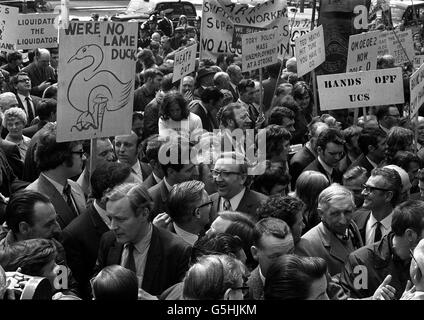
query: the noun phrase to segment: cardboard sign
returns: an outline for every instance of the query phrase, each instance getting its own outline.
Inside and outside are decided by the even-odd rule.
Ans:
[[[77,22],[71,21],[67,29],[60,29],[59,73],[57,120],[58,124],[57,141],[71,141],[127,134],[131,132],[136,57],[138,23],[92,22]]]
[[[289,58],[295,56],[295,39],[307,33],[311,30],[311,21],[312,20],[303,18],[304,19],[298,19],[297,17],[296,17],[289,18],[290,41],[286,52],[286,56],[284,57]]]
[[[19,9],[15,7],[11,7],[0,5],[0,51],[10,52],[15,51],[16,35],[16,23],[18,15]]]
[[[279,41],[280,40],[279,54],[281,58],[288,49],[289,36],[289,32],[286,0],[270,0],[257,4],[248,5],[235,2],[231,0],[203,0],[200,52],[200,58],[208,58],[215,59],[220,54],[242,54],[241,47],[237,44],[237,40],[243,32],[250,34],[252,30],[259,29],[268,30],[274,28],[280,29]]]
[[[325,61],[325,51],[324,36],[323,27],[319,26],[305,35],[296,38],[295,42],[295,46],[297,65],[297,73],[299,77],[313,70]]]
[[[398,67],[399,68],[383,69],[352,73],[347,73],[317,76],[318,90],[321,110],[331,110],[349,108],[354,108],[403,103],[404,99],[402,69]]]
[[[33,14],[19,14],[17,22],[17,31],[16,49],[53,48],[58,47],[58,30],[55,24],[57,16],[57,13],[37,13]]]
[[[242,68],[243,72],[246,72],[264,67],[274,64],[278,62],[278,52],[277,48],[278,44],[278,30],[268,30],[259,32],[242,35]]]
[[[424,102],[424,64],[422,64],[418,70],[411,75],[410,80],[410,104],[411,118],[415,116]]]
[[[393,56],[395,60],[395,64],[402,64],[406,62],[412,61],[415,54],[413,43],[412,32],[409,28],[408,30],[401,32],[397,32],[393,30],[388,31],[384,31],[380,33],[379,42],[378,55],[383,56],[381,55],[389,54]]]
[[[348,53],[346,72],[353,72],[375,70],[377,65],[377,54],[379,42],[379,31],[369,32],[350,36],[349,40]]]
[[[182,78],[186,75],[192,73],[195,69],[195,63],[197,48],[197,44],[196,44],[176,53],[174,59],[173,78],[173,82],[175,82]]]

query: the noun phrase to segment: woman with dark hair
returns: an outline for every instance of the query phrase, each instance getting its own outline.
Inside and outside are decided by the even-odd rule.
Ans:
[[[159,135],[163,137],[174,136],[181,136],[190,139],[190,141],[196,141],[202,132],[202,122],[199,116],[189,111],[188,107],[183,95],[176,91],[171,91],[166,93],[162,104],[160,108],[158,125],[159,129]]]
[[[327,280],[326,275],[327,269],[327,265],[324,259],[317,257],[301,257],[294,255],[283,255],[271,264],[265,276],[264,293],[265,300],[330,300],[326,292],[327,288]]]
[[[393,164],[394,158],[398,151],[412,151],[413,134],[412,130],[397,126],[393,126],[390,130],[387,136],[386,143],[385,159],[383,162],[382,166]]]
[[[304,234],[319,223],[320,219],[319,215],[317,211],[318,201],[318,197],[322,190],[328,187],[330,184],[326,176],[320,172],[312,171],[305,171],[297,178],[296,184],[295,191],[293,195],[294,196],[302,200],[306,205],[304,213],[304,220],[305,226],[303,230],[303,234]]]
[[[138,279],[135,273],[132,271],[119,265],[111,265],[104,268],[98,273],[96,277],[91,280],[92,291],[94,300],[138,300]]]
[[[296,113],[295,126],[296,131],[291,141],[292,144],[306,143],[307,139],[307,128],[308,124],[312,119],[313,103],[313,99],[312,92],[309,87],[307,83],[303,81],[299,81],[294,84],[292,94],[294,99],[298,105],[300,111]]]

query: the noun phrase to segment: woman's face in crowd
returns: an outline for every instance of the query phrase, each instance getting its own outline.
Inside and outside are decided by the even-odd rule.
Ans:
[[[169,114],[171,119],[175,121],[179,121],[182,119],[182,115],[181,108],[178,104],[177,102],[172,102],[169,108]]]
[[[24,125],[23,121],[16,117],[10,117],[6,122],[6,127],[9,132],[11,135],[21,137],[22,135],[22,131],[24,127]]]
[[[299,99],[295,99],[295,100],[298,104],[301,110],[304,110],[309,106],[310,102],[310,98],[309,94],[305,89],[303,94],[301,98]]]

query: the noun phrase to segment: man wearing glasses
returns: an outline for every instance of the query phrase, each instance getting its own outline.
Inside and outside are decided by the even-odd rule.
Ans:
[[[381,240],[382,237],[388,234],[391,230],[392,212],[398,201],[402,184],[400,176],[395,170],[387,168],[377,168],[372,171],[371,175],[367,181],[363,186],[362,194],[364,198],[364,202],[362,208],[356,212],[354,220],[359,228],[363,243],[368,245]]]
[[[411,261],[411,252],[417,245],[424,235],[424,202],[417,200],[409,200],[397,206],[393,211],[393,215],[391,225],[392,232],[382,238],[380,242],[374,243],[361,248],[350,254],[341,274],[340,283],[347,294],[352,298],[364,298],[371,297],[386,277],[390,274],[391,280],[387,283],[392,287],[391,292],[395,294],[390,294],[387,290],[383,289],[383,295],[384,299],[390,299],[392,295],[395,299],[399,299],[404,292],[408,281]]]
[[[19,108],[23,109],[27,116],[27,126],[30,126],[32,120],[36,117],[37,113],[37,107],[41,100],[41,98],[30,94],[32,87],[31,80],[28,74],[24,72],[20,72],[12,78],[11,81],[16,92],[16,96],[18,103]]]
[[[384,131],[387,135],[388,133],[392,127],[399,125],[400,120],[400,116],[398,108],[394,105],[391,105],[387,106],[381,106],[377,109],[377,113],[376,114],[380,129]]]
[[[317,171],[323,173],[329,179],[330,183],[342,183],[342,172],[340,172],[338,168],[340,160],[344,157],[344,147],[345,141],[341,132],[334,128],[330,128],[321,132],[317,139],[316,148],[318,158],[309,164],[304,170]]]
[[[83,164],[86,158],[81,141],[63,142],[60,143],[56,142],[56,125],[52,124],[41,135],[35,153],[35,157],[41,172],[37,180],[36,180],[25,189],[39,192],[49,197],[58,215],[57,221],[62,229],[66,227],[71,221],[79,215],[86,212],[86,201],[83,190],[77,183],[70,179],[79,175],[82,171]]]
[[[260,206],[261,202],[266,200],[267,196],[249,189],[247,186],[248,184],[248,164],[242,157],[234,152],[222,153],[221,156],[216,162],[212,174],[218,191],[210,196],[213,202],[213,206],[211,212],[211,222],[217,217],[217,212],[224,211],[237,211],[245,213],[257,220],[257,216],[256,209]]]

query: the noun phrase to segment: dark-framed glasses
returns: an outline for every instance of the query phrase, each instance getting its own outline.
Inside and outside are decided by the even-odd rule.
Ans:
[[[364,189],[366,192],[370,192],[370,193],[375,191],[376,190],[388,192],[386,191],[392,191],[394,190],[382,188],[371,186],[364,184],[362,184],[363,191]]]
[[[240,174],[240,172],[229,171],[215,170],[211,170],[211,173],[213,178],[218,178],[216,177],[221,176],[223,178],[227,178],[232,174]]]

